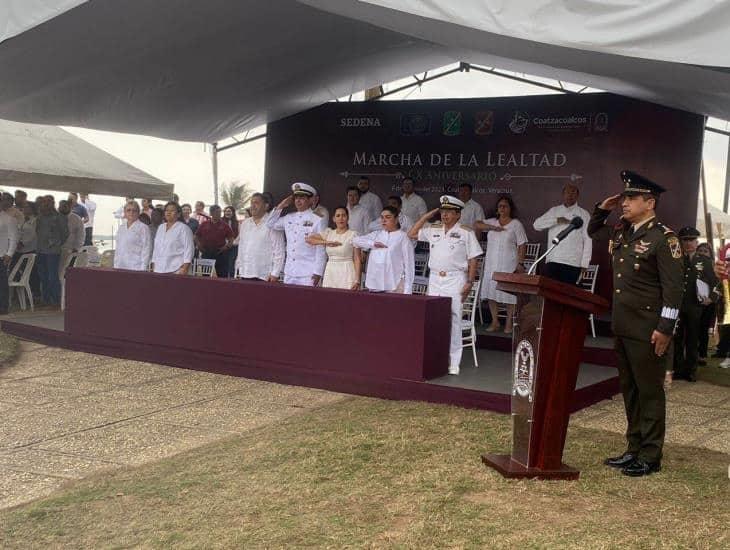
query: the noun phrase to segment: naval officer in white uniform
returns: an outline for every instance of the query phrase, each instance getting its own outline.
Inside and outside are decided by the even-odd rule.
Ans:
[[[429,243],[430,251],[428,264],[430,271],[428,296],[451,297],[452,313],[449,374],[458,375],[462,354],[462,303],[466,298],[477,276],[477,259],[483,252],[473,230],[458,223],[465,203],[452,196],[445,195],[440,197],[440,208],[432,210],[421,217],[408,232],[408,236],[412,239]],[[441,222],[424,226],[436,212],[440,212]]]
[[[271,213],[265,224],[272,230],[283,231],[286,237],[286,260],[284,268],[284,283],[289,284],[308,286],[318,286],[324,271],[326,262],[326,253],[324,247],[311,245],[306,242],[306,238],[311,234],[322,234],[327,226],[327,220],[312,211],[313,198],[317,193],[315,188],[305,183],[295,183],[291,186],[292,194],[285,198]],[[283,216],[282,210],[293,203],[297,211]]]

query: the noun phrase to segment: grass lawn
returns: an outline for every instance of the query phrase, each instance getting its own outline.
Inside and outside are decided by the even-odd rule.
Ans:
[[[123,470],[77,482],[46,499],[0,512],[0,547],[252,547],[542,548],[547,547],[576,548],[730,548],[730,484],[728,480],[728,455],[689,447],[669,446],[665,451],[664,471],[644,479],[630,479],[600,464],[604,457],[623,449],[623,437],[605,432],[571,427],[564,461],[583,470],[578,482],[507,481],[481,464],[482,452],[507,452],[510,439],[509,417],[484,412],[419,403],[352,398],[256,431],[139,468]]]

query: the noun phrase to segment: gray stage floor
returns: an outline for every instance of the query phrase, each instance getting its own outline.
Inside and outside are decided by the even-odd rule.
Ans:
[[[477,349],[477,356],[480,366],[475,369],[471,349],[464,349],[459,376],[449,375],[428,381],[429,383],[482,391],[486,390],[494,393],[509,394],[511,390],[511,368],[512,362],[510,353],[483,349]],[[585,363],[581,363],[576,388],[577,389],[592,385],[617,376],[616,368]]]
[[[589,347],[607,349],[613,349],[614,345],[614,341],[612,337],[600,336],[593,338],[589,333],[584,342],[584,347]],[[478,335],[485,335],[504,338],[508,339],[511,338],[511,334],[506,334],[503,332],[486,332],[486,325],[477,325],[476,330]]]

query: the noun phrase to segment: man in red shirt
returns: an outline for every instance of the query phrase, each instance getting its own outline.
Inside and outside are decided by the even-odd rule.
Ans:
[[[215,268],[218,277],[226,277],[228,272],[227,259],[227,252],[231,248],[234,238],[232,230],[230,226],[222,220],[221,209],[219,205],[212,205],[209,210],[210,214],[210,219],[200,224],[195,234],[195,244],[200,251],[203,259],[213,259],[216,261]]]

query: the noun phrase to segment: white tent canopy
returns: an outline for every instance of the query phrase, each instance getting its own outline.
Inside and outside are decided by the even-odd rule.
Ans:
[[[115,196],[129,196],[168,199],[172,197],[173,185],[165,183],[109,154],[81,139],[57,127],[18,123],[0,120],[0,186],[33,188],[68,192],[72,191]]]
[[[713,231],[715,237],[726,238],[730,235],[730,214],[723,212],[721,209],[709,204],[708,209],[713,227]],[[699,230],[702,237],[706,237],[705,208],[703,201],[700,199],[698,202],[698,206],[696,228]]]
[[[88,127],[178,139],[211,142],[352,93],[411,74],[462,61],[558,79],[730,120],[730,37],[730,3],[695,0],[652,0],[620,2],[533,0],[274,0],[267,2],[252,0],[93,0],[0,1],[0,19],[5,13],[8,23],[0,28],[0,74],[13,76],[0,81],[0,117],[21,121]]]

